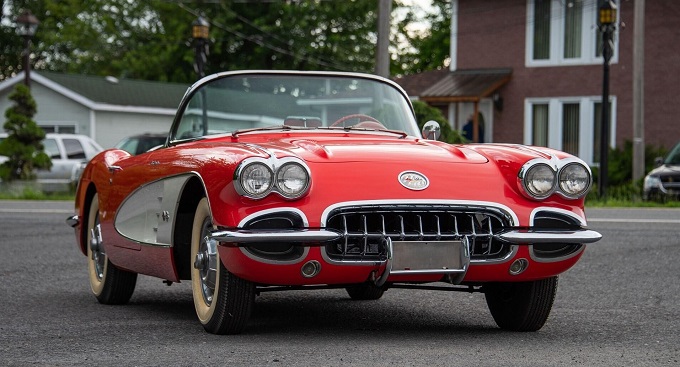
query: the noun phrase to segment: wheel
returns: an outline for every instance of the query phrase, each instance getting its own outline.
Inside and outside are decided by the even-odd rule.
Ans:
[[[355,300],[376,300],[381,298],[386,290],[386,287],[383,286],[379,287],[371,283],[362,284],[346,287],[346,291],[351,298]]]
[[[92,291],[100,303],[105,304],[124,304],[128,302],[132,295],[136,286],[137,274],[116,268],[108,259],[105,250],[105,242],[102,235],[99,214],[99,206],[98,195],[95,194],[90,205],[87,227],[87,251],[89,280]]]
[[[513,331],[537,331],[544,325],[550,313],[555,298],[559,277],[555,277],[529,282],[507,283],[491,283],[483,287],[488,307],[496,323],[500,328]]]
[[[255,290],[254,284],[230,273],[221,263],[217,249],[217,243],[209,238],[209,233],[213,226],[207,201],[204,197],[198,204],[194,217],[191,244],[191,274],[194,305],[199,320],[206,331],[216,334],[239,334],[244,328],[249,318],[254,304]]]
[[[354,119],[358,119],[360,122],[365,121],[370,121],[378,123],[380,123],[378,120],[370,116],[363,114],[353,114],[342,117],[331,124],[329,127],[344,126],[344,122],[348,120]]]

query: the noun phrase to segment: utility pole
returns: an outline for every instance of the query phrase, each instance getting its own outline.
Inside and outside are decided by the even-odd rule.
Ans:
[[[633,56],[634,54],[633,67],[633,166],[633,181],[637,181],[643,177],[645,173],[645,150],[644,127],[644,32],[645,0],[635,0],[634,5]]]
[[[379,0],[378,17],[378,24],[376,56],[376,64],[375,73],[378,75],[386,78],[390,76],[390,72],[389,67],[390,63],[389,50],[390,28],[390,24],[392,0]]]

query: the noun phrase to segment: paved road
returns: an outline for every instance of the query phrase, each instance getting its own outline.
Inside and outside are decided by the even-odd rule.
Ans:
[[[537,333],[513,333],[497,330],[481,295],[390,289],[379,302],[351,302],[341,290],[303,292],[267,293],[259,296],[251,323],[243,336],[216,336],[205,333],[194,317],[189,283],[166,286],[156,279],[142,276],[130,303],[124,306],[102,306],[89,294],[85,259],[75,247],[72,231],[63,223],[70,210],[70,203],[0,202],[0,366],[48,365],[155,366],[238,365],[309,366],[313,365],[444,366],[460,365],[503,366],[535,365],[542,366],[680,366],[680,210],[589,209],[590,226],[604,234],[604,240],[591,246],[577,265],[561,277],[556,303],[546,326]]]

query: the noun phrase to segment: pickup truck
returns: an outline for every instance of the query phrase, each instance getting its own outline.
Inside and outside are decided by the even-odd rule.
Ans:
[[[45,152],[50,156],[52,163],[52,168],[49,170],[37,170],[36,175],[42,191],[47,192],[69,191],[74,188],[78,181],[81,173],[88,161],[98,153],[104,149],[88,136],[75,134],[48,133],[43,142]],[[0,156],[0,164],[4,163],[8,158],[5,156]],[[7,137],[7,133],[0,133],[0,141]]]

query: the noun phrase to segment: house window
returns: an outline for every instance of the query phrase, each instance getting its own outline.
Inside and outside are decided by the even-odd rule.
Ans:
[[[548,141],[549,113],[548,115],[549,108],[549,104],[537,103],[533,105],[532,129],[533,131],[532,136],[532,140],[531,144],[538,146],[548,146]]]
[[[580,103],[564,103],[562,106],[562,150],[573,155],[579,155],[579,145],[580,107]]]
[[[601,139],[602,117],[602,104],[599,100],[598,102],[594,103],[593,112],[593,124],[594,128],[593,141],[593,163],[598,165],[600,161],[601,145]],[[610,116],[610,137],[612,136],[614,129],[612,128],[614,119]]]
[[[602,36],[597,27],[598,0],[527,0],[526,53],[526,63],[527,67],[569,65],[582,65],[602,63],[601,40]],[[618,39],[614,38],[614,51],[612,62],[617,62]]]
[[[534,6],[533,49],[533,60],[548,60],[550,56],[550,44],[551,4],[551,0],[535,0]]]
[[[44,123],[39,123],[39,126],[47,133],[66,133],[73,134],[77,133],[76,125],[69,123],[64,124]]]
[[[560,98],[542,98],[526,99],[525,104],[525,120],[524,143],[532,145],[549,147],[569,153],[579,157],[589,164],[595,165],[599,162],[601,118],[602,108],[601,97],[564,97]],[[610,104],[611,108],[610,123],[610,145],[615,141],[614,132],[616,131],[615,126],[616,97],[611,97]]]

